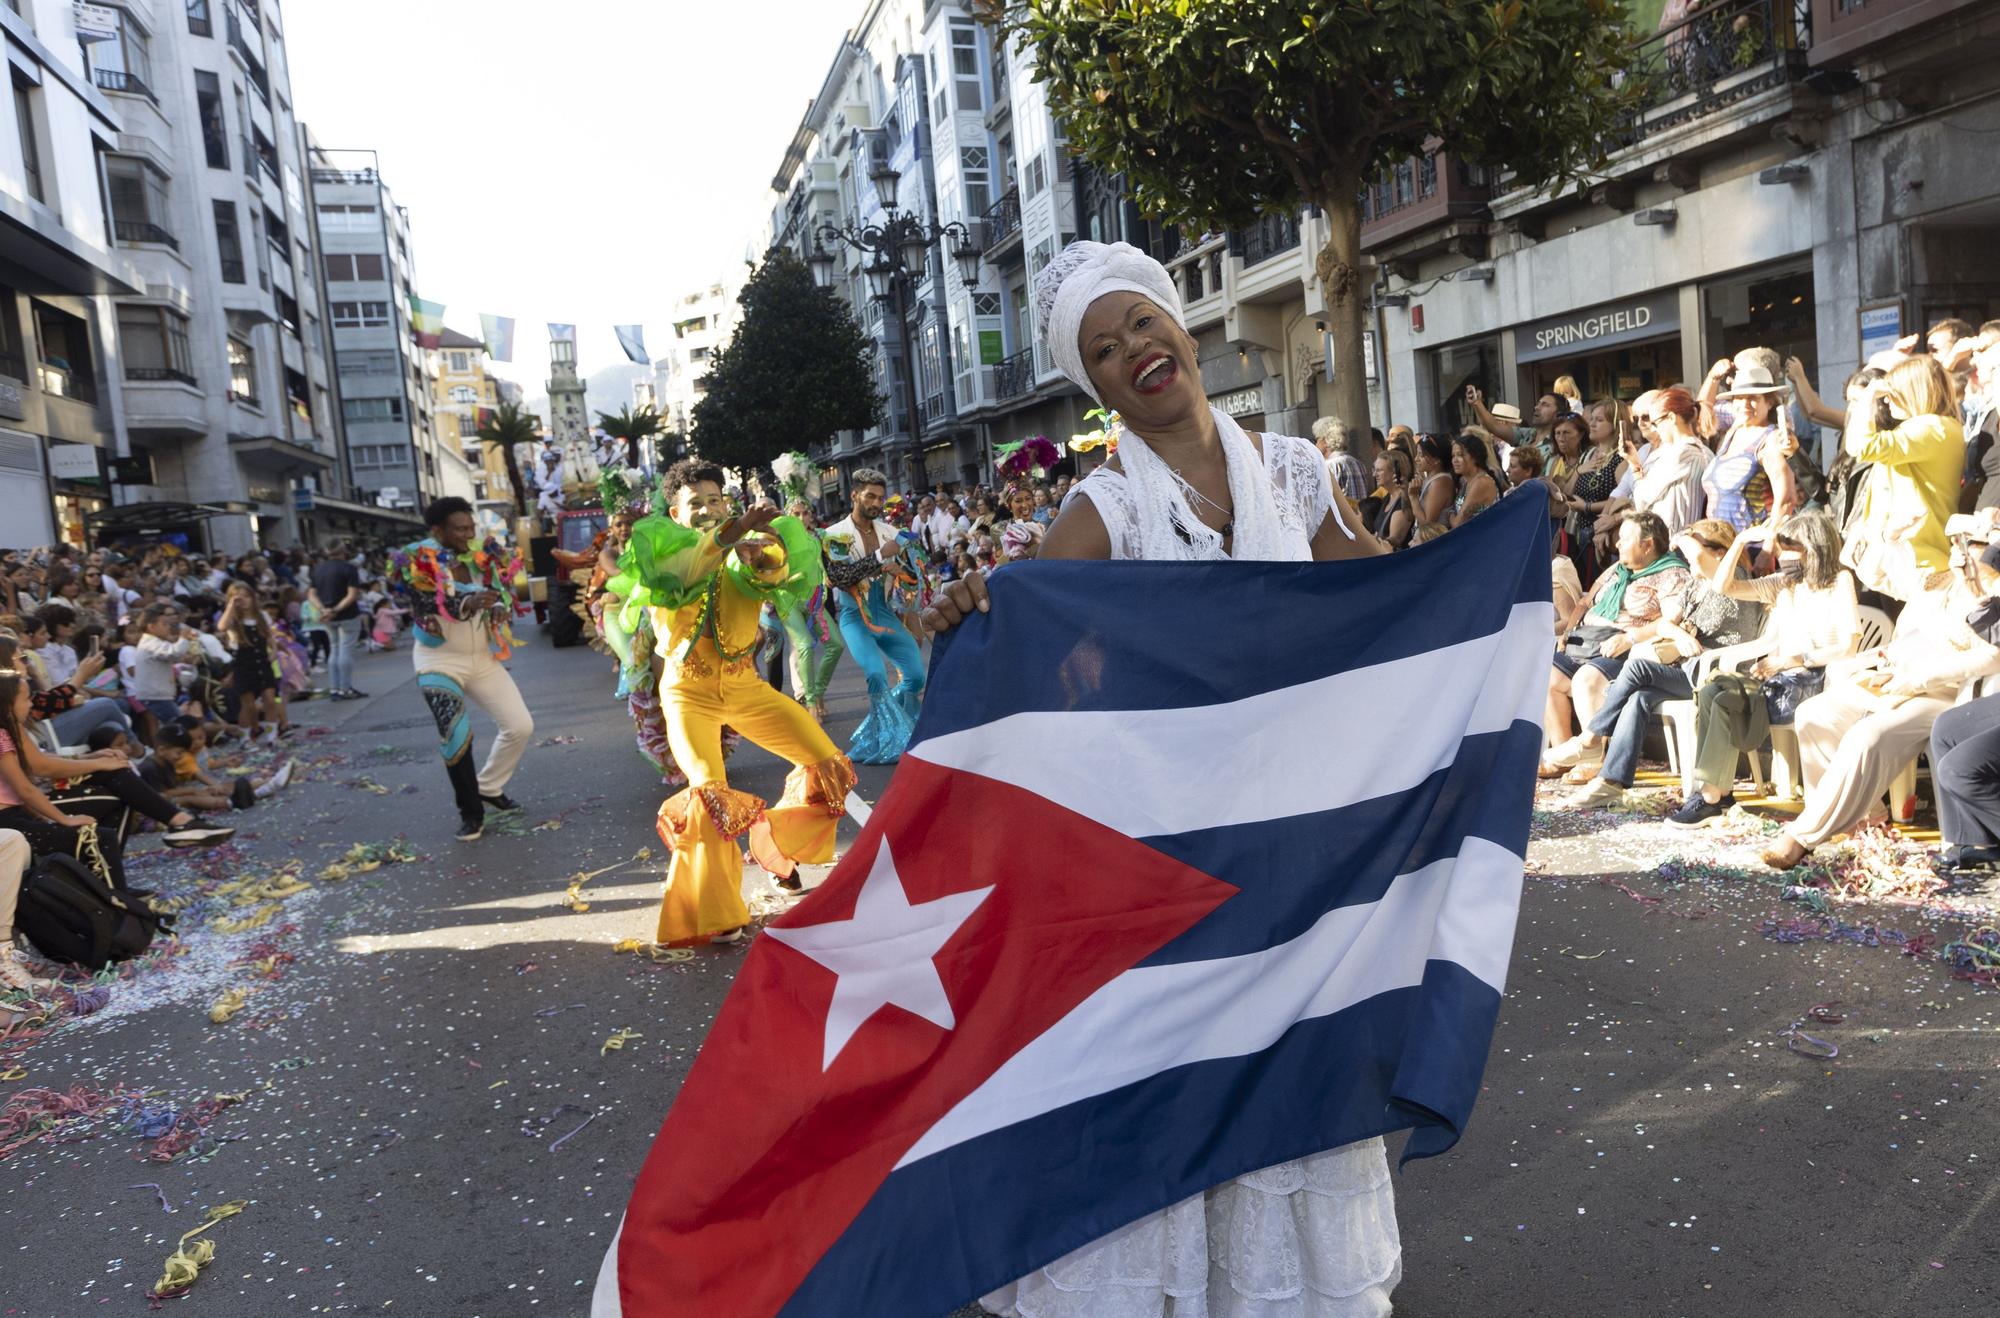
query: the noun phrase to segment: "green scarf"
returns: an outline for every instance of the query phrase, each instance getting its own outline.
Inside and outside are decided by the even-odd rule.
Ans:
[[[1598,601],[1590,611],[1589,615],[1614,624],[1620,615],[1625,594],[1631,582],[1674,568],[1687,569],[1688,565],[1678,554],[1670,552],[1659,557],[1645,567],[1635,571],[1620,563],[1614,569],[1613,578]]]

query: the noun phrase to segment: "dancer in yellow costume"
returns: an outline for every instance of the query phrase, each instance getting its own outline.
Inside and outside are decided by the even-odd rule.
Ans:
[[[769,600],[781,614],[809,599],[824,577],[816,540],[802,524],[771,509],[753,510],[729,520],[721,468],[693,459],[676,465],[662,479],[670,516],[649,516],[635,523],[612,590],[626,600],[626,610],[650,608],[665,667],[661,683],[670,748],[691,785],[662,804],[656,826],[670,853],[656,940],[668,946],[737,941],[751,919],[741,895],[743,841],[759,864],[788,886],[795,886],[797,864],[829,862],[854,769],[810,713],[763,681],[755,665],[760,609]],[[727,785],[722,745],[725,725],[796,765],[776,806]]]

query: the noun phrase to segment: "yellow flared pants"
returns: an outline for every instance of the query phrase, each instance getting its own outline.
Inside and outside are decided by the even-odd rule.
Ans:
[[[798,863],[825,863],[833,858],[836,827],[855,773],[828,735],[804,708],[763,682],[749,660],[723,665],[706,637],[683,663],[669,662],[664,695],[666,729],[674,756],[691,785],[662,804],[656,826],[670,852],[656,939],[666,945],[690,945],[749,923],[750,915],[742,897],[742,848],[746,836],[754,859],[778,877],[789,877]],[[777,805],[728,787],[721,742],[726,726],[796,766]]]

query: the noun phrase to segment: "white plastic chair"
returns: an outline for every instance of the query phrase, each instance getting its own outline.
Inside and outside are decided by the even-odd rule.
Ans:
[[[1788,798],[1803,798],[1803,778],[1795,727],[1791,725],[1773,725],[1770,731],[1774,785],[1779,795]],[[1856,654],[1884,645],[1894,637],[1895,624],[1882,609],[1872,606],[1861,606],[1859,610],[1861,623]],[[1892,786],[1891,801],[1909,801],[1914,788],[1915,767],[1914,761],[1907,772],[1909,792],[1898,792]],[[1898,774],[1897,783],[1903,782],[1903,775]]]

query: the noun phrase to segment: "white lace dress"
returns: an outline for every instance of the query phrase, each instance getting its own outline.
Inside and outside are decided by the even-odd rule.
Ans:
[[[1376,1138],[1253,1172],[1131,1223],[983,1299],[986,1310],[1012,1318],[1374,1318],[1392,1313],[1391,1294],[1401,1277],[1400,1242],[1385,1146]],[[1278,520],[1287,532],[1308,542],[1332,506],[1329,474],[1313,445],[1301,439],[1266,434],[1262,458],[1275,498]],[[1193,540],[1191,558],[1224,559],[1221,538],[1186,510],[1136,508],[1129,481],[1119,472],[1100,467],[1073,491],[1090,498],[1108,529],[1114,559],[1139,557],[1140,516],[1172,516]]]

